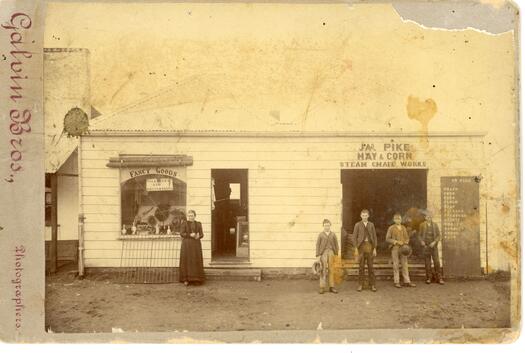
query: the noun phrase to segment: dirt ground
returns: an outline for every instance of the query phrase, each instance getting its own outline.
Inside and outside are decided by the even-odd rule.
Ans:
[[[320,324],[323,329],[380,328],[477,328],[508,327],[510,323],[510,290],[508,282],[483,280],[448,282],[443,286],[418,282],[416,288],[395,289],[390,281],[381,281],[377,283],[378,292],[364,291],[360,293],[356,291],[356,281],[346,281],[340,285],[338,294],[326,293],[322,295],[318,294],[318,282],[311,280],[222,281],[218,280],[208,281],[204,285],[186,287],[181,284],[117,284],[102,276],[93,276],[80,280],[69,274],[62,273],[47,277],[46,292],[46,329],[55,332],[112,332],[112,330],[161,332],[166,331],[201,331],[318,329]]]

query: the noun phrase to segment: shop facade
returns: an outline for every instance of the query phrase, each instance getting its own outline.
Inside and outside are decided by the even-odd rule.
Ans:
[[[392,215],[397,211],[414,222],[426,208],[431,211],[444,233],[442,252],[445,274],[458,276],[479,275],[487,270],[488,249],[499,240],[490,238],[490,225],[487,221],[486,186],[483,179],[489,171],[485,162],[485,133],[387,133],[192,131],[153,131],[94,129],[82,136],[78,153],[80,182],[79,209],[84,218],[83,237],[85,267],[122,267],[123,242],[149,240],[155,243],[178,238],[178,227],[188,209],[195,210],[206,234],[202,240],[205,268],[211,268],[234,262],[237,267],[268,269],[305,269],[310,267],[315,255],[315,243],[324,218],[329,218],[340,241],[343,258],[351,261],[348,237],[363,208],[368,208],[378,231],[380,256],[387,256],[383,240]],[[131,256],[137,257],[134,266],[165,266],[148,260],[147,250],[137,249]],[[178,249],[174,247],[163,255],[177,263]]]

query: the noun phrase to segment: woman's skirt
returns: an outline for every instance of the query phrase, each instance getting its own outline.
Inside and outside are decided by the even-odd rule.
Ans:
[[[204,274],[201,241],[196,239],[188,238],[183,238],[181,246],[179,268],[179,281],[182,282],[188,281],[189,282],[204,282],[205,278]]]

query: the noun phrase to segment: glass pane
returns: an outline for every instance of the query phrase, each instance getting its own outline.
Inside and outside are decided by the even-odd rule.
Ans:
[[[129,180],[121,185],[121,209],[122,219],[121,232],[123,235],[128,234],[166,234],[179,233],[182,222],[185,220],[186,202],[186,183],[176,178],[168,177],[164,175],[142,175]]]

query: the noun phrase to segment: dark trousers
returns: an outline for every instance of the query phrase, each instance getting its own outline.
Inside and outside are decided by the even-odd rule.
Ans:
[[[364,284],[365,261],[367,264],[368,270],[369,286],[375,286],[375,278],[373,265],[372,246],[369,242],[363,242],[358,249],[359,253],[359,284],[362,285]]]
[[[434,272],[437,280],[441,279],[441,268],[439,258],[439,254],[438,250],[437,245],[432,248],[426,245],[424,252],[425,266],[426,274],[426,278],[432,280],[433,274],[431,260],[434,264]]]

